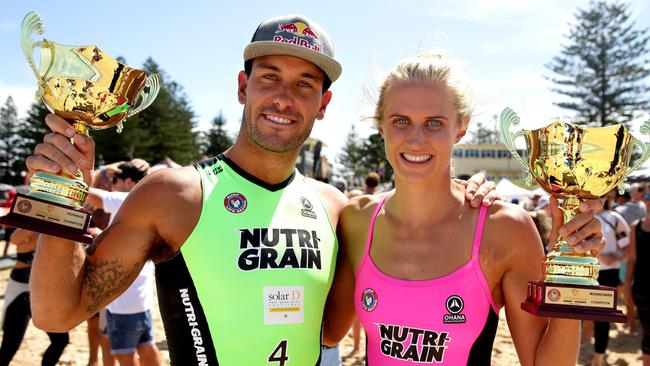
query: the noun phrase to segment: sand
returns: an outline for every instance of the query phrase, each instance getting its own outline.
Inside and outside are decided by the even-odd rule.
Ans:
[[[629,365],[641,365],[640,334],[633,335],[629,334],[627,325],[617,324],[612,327],[607,358],[608,364],[620,366]],[[47,336],[43,331],[36,328],[30,323],[21,346],[13,360],[12,365],[22,366],[39,365],[42,353],[50,342]],[[498,329],[493,350],[492,364],[507,366],[519,364],[514,346],[502,310],[500,317]],[[58,364],[79,366],[87,365],[88,357],[88,349],[86,325],[84,323],[70,332],[70,343],[66,348]],[[360,351],[352,355],[353,343],[351,334],[343,341],[340,348],[343,359],[343,365],[349,366],[356,365],[365,365],[363,354],[365,340],[362,334]],[[153,313],[154,321],[154,335],[156,343],[161,352],[165,364],[169,364],[169,358],[162,325],[158,308],[154,307]],[[593,352],[593,341],[592,337],[584,336],[582,344],[578,365],[589,365]],[[1,269],[0,274],[0,300],[4,301],[4,292],[10,269]],[[0,243],[0,248],[4,248],[4,243]],[[588,326],[585,333],[589,333]],[[0,338],[2,333],[0,329]]]

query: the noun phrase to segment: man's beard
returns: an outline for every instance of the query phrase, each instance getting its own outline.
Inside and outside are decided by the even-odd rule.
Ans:
[[[290,152],[300,147],[309,136],[311,132],[311,128],[293,135],[287,138],[268,138],[261,132],[256,123],[252,123],[252,113],[249,113],[249,109],[245,107],[242,119],[245,128],[245,132],[252,141],[258,146],[266,150],[277,153],[285,153]],[[287,112],[280,112],[271,107],[272,108],[263,108],[263,112],[258,113],[257,115],[261,116],[267,113],[274,113],[280,115],[287,115]],[[294,112],[288,114],[296,121],[304,121],[304,118],[298,113]]]

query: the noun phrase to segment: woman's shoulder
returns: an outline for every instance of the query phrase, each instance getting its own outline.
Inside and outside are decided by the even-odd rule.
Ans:
[[[365,232],[364,228],[368,226],[374,213],[385,197],[383,193],[379,195],[363,195],[351,198],[346,204],[341,213],[339,219],[343,234],[347,236],[353,236]]]

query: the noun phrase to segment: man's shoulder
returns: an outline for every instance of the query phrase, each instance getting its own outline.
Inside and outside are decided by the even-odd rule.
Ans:
[[[173,213],[183,214],[180,208],[187,209],[196,206],[200,211],[202,194],[200,176],[196,169],[192,167],[185,167],[181,168],[170,168],[157,171],[146,177],[137,184],[127,197],[125,204],[130,204],[131,207],[136,207],[140,214],[154,212],[156,217],[161,216],[157,213],[166,213],[162,216],[177,216]]]
[[[337,211],[341,210],[347,201],[347,197],[339,190],[335,187],[329,184],[310,178],[306,178],[306,182],[312,185],[323,201],[325,205],[334,207]]]
[[[180,168],[172,168],[162,169],[155,172],[146,177],[135,186],[131,194],[164,193],[177,193],[189,191],[201,192],[201,181],[199,172],[192,166]]]

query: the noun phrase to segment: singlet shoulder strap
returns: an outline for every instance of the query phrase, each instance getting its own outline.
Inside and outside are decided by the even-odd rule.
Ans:
[[[479,259],[480,246],[482,238],[483,231],[487,215],[488,206],[482,205],[480,206],[478,219],[476,225],[474,236],[472,255],[472,261],[478,261]]]
[[[372,241],[374,229],[374,225],[377,217],[386,199],[386,196],[384,195],[379,203],[376,208],[373,214],[369,223],[366,243],[365,248],[365,256],[369,256],[371,244],[372,244]]]

